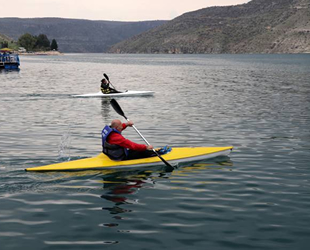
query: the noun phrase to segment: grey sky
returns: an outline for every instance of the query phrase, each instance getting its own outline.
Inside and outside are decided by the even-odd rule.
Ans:
[[[98,20],[129,21],[158,20],[169,20],[186,12],[208,7],[213,6],[217,6],[234,5],[249,2],[249,0],[89,0],[85,1],[77,0],[13,0],[15,1],[0,0],[1,11],[0,12],[0,17],[18,17],[22,18],[31,17],[59,17]]]

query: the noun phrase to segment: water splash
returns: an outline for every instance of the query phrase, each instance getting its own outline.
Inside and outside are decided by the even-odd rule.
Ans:
[[[60,144],[58,148],[58,159],[61,160],[65,160],[70,161],[71,157],[70,158],[70,153],[71,135],[71,126],[70,124],[66,132],[62,135]]]

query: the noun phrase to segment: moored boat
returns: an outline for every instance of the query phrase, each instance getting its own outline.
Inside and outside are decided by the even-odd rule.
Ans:
[[[0,49],[0,69],[18,69],[20,65],[20,62],[18,54],[13,54],[10,49]]]

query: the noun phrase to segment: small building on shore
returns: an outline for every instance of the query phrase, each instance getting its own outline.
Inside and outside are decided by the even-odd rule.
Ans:
[[[18,52],[21,53],[25,53],[28,51],[23,47],[19,47]]]

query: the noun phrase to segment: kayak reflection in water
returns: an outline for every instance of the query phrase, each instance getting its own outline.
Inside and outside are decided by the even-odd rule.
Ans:
[[[109,191],[105,194],[101,195],[101,198],[111,201],[119,205],[127,203],[134,203],[132,200],[131,202],[129,198],[130,196],[129,195],[136,193],[142,186],[145,182],[145,181],[137,179],[132,179],[134,180],[128,179],[116,179],[118,180],[111,181],[110,182],[112,183],[105,183],[104,185],[104,189],[109,189]],[[107,180],[103,178],[103,182],[107,182]]]
[[[102,131],[102,152],[107,155],[110,159],[115,160],[127,160],[145,158],[149,157],[156,156],[153,150],[153,145],[138,144],[127,139],[122,136],[121,132],[129,126],[131,126],[134,124],[131,120],[126,123],[122,123],[120,120],[116,119],[112,121],[110,126],[106,125]],[[157,151],[160,154],[164,154],[170,151],[166,146],[166,149],[161,149]]]
[[[107,79],[103,78],[101,81],[101,90],[103,94],[119,93],[120,93],[119,91],[115,90],[116,89],[110,87],[110,83]]]

